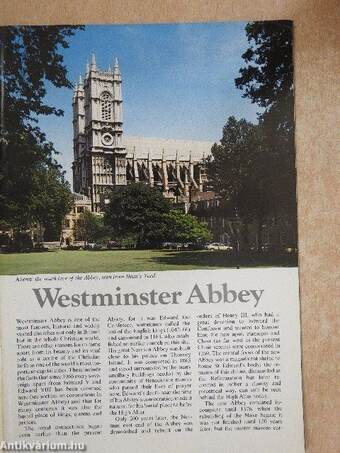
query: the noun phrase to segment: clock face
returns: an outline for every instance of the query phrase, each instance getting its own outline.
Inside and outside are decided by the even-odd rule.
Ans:
[[[102,135],[102,141],[103,145],[107,146],[111,146],[113,143],[113,136],[109,133],[107,132]]]

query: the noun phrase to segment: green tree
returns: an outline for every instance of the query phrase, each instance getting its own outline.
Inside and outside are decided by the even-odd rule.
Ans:
[[[18,230],[28,228],[33,222],[41,222],[49,229],[53,228],[57,231],[60,227],[61,219],[69,208],[71,200],[69,187],[59,166],[55,159],[56,152],[52,143],[48,141],[45,135],[38,125],[39,115],[62,115],[63,111],[45,103],[46,84],[49,83],[59,88],[71,88],[71,83],[67,78],[66,69],[60,49],[69,47],[68,41],[78,27],[50,26],[35,27],[27,26],[1,27],[0,35],[2,71],[1,112],[1,193],[0,202],[1,220]]]
[[[78,225],[76,229],[76,237],[80,239],[85,241],[85,243],[94,242],[101,242],[110,239],[110,235],[111,233],[109,229],[105,224],[102,216],[88,211],[83,212],[78,219]]]
[[[267,193],[271,194],[274,217],[277,211],[284,212],[289,215],[293,226],[296,230],[296,181],[294,135],[294,95],[293,72],[293,33],[291,21],[265,21],[247,23],[246,30],[249,47],[242,56],[246,64],[240,71],[240,77],[235,79],[236,86],[244,92],[243,96],[248,98],[254,103],[258,104],[263,110],[259,117],[263,142],[262,146],[267,147],[266,162],[267,174],[263,175],[263,183],[266,187]]]
[[[143,246],[147,245],[152,246],[158,245],[165,237],[166,227],[163,216],[170,211],[170,203],[166,200],[158,189],[150,187],[142,183],[135,183],[127,186],[117,187],[113,190],[109,197],[110,203],[106,206],[104,218],[106,225],[110,226],[116,239],[123,238],[131,235],[135,237],[137,246]]]
[[[163,215],[166,226],[165,235],[165,239],[170,242],[199,243],[203,243],[212,240],[212,235],[208,228],[203,224],[193,215],[184,213],[184,212],[178,209],[173,209],[168,213]]]
[[[60,238],[63,220],[72,207],[73,201],[73,197],[65,180],[63,174],[59,173],[57,169],[52,167],[34,171],[32,176],[34,187],[34,192],[30,195],[31,208],[34,219],[45,227],[44,240],[55,240]],[[40,190],[43,186],[44,190]]]
[[[62,220],[72,205],[72,197],[69,186],[57,165],[46,162],[44,155],[44,148],[49,146],[48,144],[38,145],[32,135],[23,132],[21,137],[14,137],[10,144],[12,152],[8,153],[1,180],[2,189],[0,194],[1,216],[4,221],[16,231],[28,229],[34,222],[43,224],[48,235],[47,239],[58,239],[60,231]]]
[[[232,116],[228,118],[223,130],[222,137],[219,144],[214,144],[212,148],[212,159],[209,163],[208,170],[214,185],[214,189],[225,199],[234,201],[235,208],[237,206],[236,201],[247,180],[250,175],[251,169],[251,161],[256,152],[258,138],[256,132],[256,126],[244,119],[238,120]]]
[[[263,217],[272,210],[271,197],[264,183],[267,170],[267,148],[262,146],[262,134],[261,127],[253,124],[243,119],[237,121],[234,117],[230,117],[223,129],[223,135],[219,144],[214,144],[212,148],[212,158],[207,166],[214,188],[222,197],[224,205],[228,207],[230,217],[241,218],[243,225],[242,235],[239,239],[244,248],[248,248],[248,224],[256,220],[258,227],[259,247],[261,247],[262,227]]]
[[[293,83],[293,61],[292,54],[293,48],[292,25],[292,21],[260,21],[256,22],[251,22],[246,25],[246,31],[249,47],[242,56],[247,65],[240,69],[240,77],[235,79],[236,86],[244,91],[244,97],[249,98],[253,102],[264,108],[266,112],[272,111],[280,107],[285,106],[277,117],[277,124],[284,125],[291,130],[294,126],[293,117],[293,104],[294,100]]]

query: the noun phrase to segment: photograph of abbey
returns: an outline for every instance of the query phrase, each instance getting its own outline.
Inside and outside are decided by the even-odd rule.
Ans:
[[[2,164],[0,210],[0,274],[26,273],[158,270],[226,267],[297,266],[297,229],[292,42],[293,24],[289,21],[261,22],[144,25],[62,26],[18,26],[1,28],[1,156]]]

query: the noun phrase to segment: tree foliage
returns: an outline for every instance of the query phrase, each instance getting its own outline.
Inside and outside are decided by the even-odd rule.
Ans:
[[[293,100],[293,63],[292,52],[293,48],[292,29],[292,21],[259,21],[246,24],[246,32],[248,41],[250,46],[242,56],[247,65],[239,70],[241,75],[235,80],[236,86],[244,91],[244,97],[248,97],[255,103],[268,110],[273,108],[280,102],[285,99]]]
[[[45,240],[55,240],[59,238],[61,233],[62,223],[65,216],[70,210],[73,203],[73,199],[67,183],[64,179],[63,174],[53,167],[49,167],[34,171],[32,176],[33,184],[33,189],[29,201],[31,204],[31,211],[33,220],[45,226]]]
[[[292,221],[296,222],[296,180],[294,134],[294,95],[293,72],[293,34],[291,21],[266,21],[247,23],[246,30],[249,47],[242,56],[247,66],[240,69],[240,76],[235,81],[237,87],[243,91],[243,95],[264,109],[259,116],[259,122],[262,138],[262,146],[267,148],[266,160],[268,172],[264,177],[264,183],[272,195],[272,204],[283,208],[290,214]]]
[[[248,23],[246,27],[247,38],[250,46],[242,56],[247,66],[240,69],[240,77],[235,79],[236,86],[244,92],[243,96],[248,98],[253,102],[264,108],[264,112],[259,117],[272,128],[273,135],[276,139],[285,137],[285,139],[292,143],[294,128],[294,100],[293,77],[293,48],[292,21],[263,21]]]
[[[158,246],[163,242],[204,242],[211,239],[211,234],[205,225],[201,224],[195,216],[183,212],[177,209],[173,209],[170,203],[157,188],[153,188],[142,183],[135,183],[122,187],[116,187],[112,192],[110,196],[110,203],[107,205],[104,217],[104,221],[112,230],[115,239],[134,238],[137,246]]]
[[[60,230],[61,220],[69,209],[72,201],[69,186],[55,158],[56,152],[52,143],[48,141],[44,133],[38,126],[39,115],[63,115],[62,110],[46,104],[45,99],[47,82],[59,88],[71,88],[71,83],[67,78],[67,74],[60,49],[69,47],[68,40],[74,33],[77,27],[49,26],[36,27],[26,26],[0,28],[1,52],[3,62],[1,112],[1,195],[0,200],[1,220],[15,229],[25,229],[35,222],[41,222],[49,229]]]
[[[103,216],[88,211],[83,212],[78,219],[78,225],[76,231],[76,236],[79,240],[83,240],[87,243],[94,242],[100,242],[110,239],[111,232],[109,228],[104,224]]]
[[[268,156],[267,149],[263,144],[263,139],[260,126],[255,125],[243,119],[237,121],[234,117],[230,117],[223,129],[223,135],[219,144],[214,144],[212,148],[212,158],[208,166],[209,173],[215,189],[222,197],[224,204],[229,207],[229,216],[243,220],[244,227],[244,242],[247,242],[247,225],[254,221],[258,223],[260,229],[264,216],[270,213],[273,208],[271,193],[266,185],[266,174],[268,170]]]
[[[104,219],[105,223],[111,227],[116,238],[121,238],[125,236],[134,235],[138,246],[146,244],[154,244],[163,240],[165,227],[163,214],[168,213],[170,209],[170,203],[166,200],[158,189],[150,187],[142,183],[135,183],[127,186],[116,187],[109,196],[110,202],[106,207]]]
[[[225,202],[243,222],[246,232],[248,223],[255,220],[259,227],[259,248],[261,244],[261,226],[264,216],[271,215],[274,219],[278,212],[289,215],[294,229],[296,222],[296,201],[295,188],[296,184],[294,138],[293,89],[292,32],[292,23],[287,21],[247,23],[246,30],[249,47],[242,56],[246,65],[240,69],[240,77],[235,79],[236,86],[243,91],[243,95],[263,109],[259,115],[259,123],[255,125],[243,119],[237,120],[231,116],[224,127],[221,142],[212,147],[212,159],[208,166],[215,190],[221,194]]]
[[[72,84],[67,78],[67,74],[60,48],[65,49],[69,47],[68,39],[74,34],[76,29],[82,27],[60,26],[10,26],[0,28],[4,59],[4,81],[5,123],[8,129],[12,130],[19,125],[37,134],[42,133],[38,127],[33,128],[32,123],[36,123],[36,115],[49,115],[54,114],[59,116],[63,114],[62,110],[45,103],[46,87],[46,81],[59,88],[71,88]]]
[[[208,228],[203,224],[193,215],[184,213],[184,212],[178,209],[172,209],[169,213],[164,215],[164,219],[166,226],[164,240],[171,242],[190,243],[202,243],[210,241],[212,239],[212,235]]]
[[[239,120],[232,116],[228,118],[223,130],[223,134],[219,144],[214,144],[212,148],[212,159],[208,167],[210,175],[214,185],[214,189],[227,201],[230,203],[234,210],[239,212],[243,207],[247,210],[255,208],[244,201],[244,195],[252,191],[258,191],[258,184],[259,172],[261,168],[259,164],[260,157],[260,138],[257,127],[253,124],[243,119]]]

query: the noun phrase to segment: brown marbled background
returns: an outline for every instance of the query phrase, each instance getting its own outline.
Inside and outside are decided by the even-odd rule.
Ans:
[[[301,295],[302,355],[306,447],[307,453],[334,453],[340,450],[340,437],[338,427],[340,423],[339,405],[339,393],[340,383],[337,374],[337,353],[339,342],[337,318],[339,293],[336,283],[339,272],[339,249],[340,239],[338,222],[339,212],[338,202],[340,190],[340,133],[340,102],[340,2],[335,0],[149,0],[1,0],[0,24],[66,24],[118,22],[123,23],[148,22],[184,22],[238,20],[293,19],[295,27],[296,142],[297,152],[299,230],[300,258],[300,291]]]

